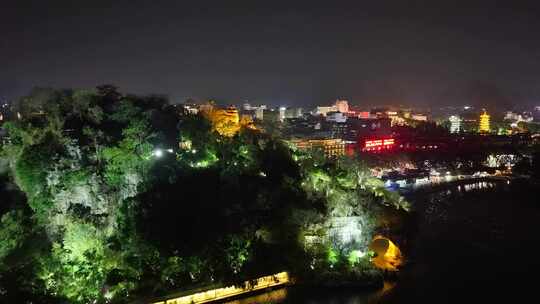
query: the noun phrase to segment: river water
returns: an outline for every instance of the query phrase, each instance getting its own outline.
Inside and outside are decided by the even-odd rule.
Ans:
[[[233,304],[272,303],[347,304],[384,303],[537,303],[535,296],[540,287],[540,189],[523,181],[482,181],[439,188],[435,191],[408,194],[408,198],[416,208],[411,217],[414,223],[409,242],[405,249],[408,263],[394,282],[386,282],[384,289],[373,291],[346,289],[306,289],[294,287],[275,290],[227,303]]]

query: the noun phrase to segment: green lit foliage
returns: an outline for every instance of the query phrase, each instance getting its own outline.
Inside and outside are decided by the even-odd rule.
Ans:
[[[84,303],[93,301],[102,298],[101,293],[102,285],[105,279],[107,269],[103,263],[103,257],[98,255],[94,252],[87,252],[83,259],[74,259],[70,252],[55,244],[52,249],[50,255],[46,256],[41,262],[41,268],[38,276],[45,284],[47,291],[54,295],[65,297],[75,302]]]
[[[308,173],[304,182],[303,185],[309,189],[308,193],[315,195],[325,195],[330,192],[331,188],[331,183],[332,179],[329,174],[326,173],[323,169],[317,168],[313,168],[313,170]]]
[[[157,135],[153,133],[149,120],[144,112],[132,102],[127,100],[119,103],[116,111],[111,114],[111,118],[113,122],[121,123],[125,126],[122,130],[120,140],[117,144],[105,147],[102,151],[103,158],[106,162],[105,169],[105,176],[109,185],[118,187],[135,182],[133,179],[129,179],[133,174],[146,175],[148,169],[150,164],[148,160],[150,159],[153,147],[150,140]]]
[[[375,255],[373,251],[370,251],[364,252],[360,250],[351,250],[348,255],[348,260],[350,267],[356,267],[364,269],[372,267],[370,260]]]
[[[69,259],[74,260],[83,260],[88,252],[92,252],[99,256],[103,256],[105,248],[102,240],[104,237],[103,232],[93,225],[88,223],[69,222],[65,227],[65,231],[62,245],[65,250],[69,252]]]
[[[323,202],[325,209],[323,221],[311,221],[302,227],[303,242],[307,252],[312,258],[312,267],[334,271],[338,269],[347,272],[353,271],[370,272],[375,271],[369,261],[368,246],[377,228],[377,219],[385,208],[408,211],[409,205],[400,195],[385,188],[382,181],[372,176],[368,168],[357,160],[342,158],[336,161],[324,160],[297,152],[297,159],[302,169],[302,179],[301,186],[310,199]]]
[[[30,146],[24,148],[21,156],[16,163],[15,177],[20,188],[32,198],[40,194],[44,189],[46,185],[46,181],[47,169],[50,165],[50,153],[47,153],[48,151],[42,149],[42,146],[36,145]],[[48,145],[43,145],[47,148],[51,146]]]
[[[27,196],[30,207],[37,213],[42,214],[46,211],[51,208],[51,204],[48,199],[49,195],[47,187],[47,179],[48,171],[52,169],[53,164],[50,159],[56,158],[58,154],[63,152],[63,147],[51,133],[43,138],[43,142],[36,144],[20,147],[21,152],[16,161],[14,167],[14,172],[15,180],[20,188]]]
[[[235,175],[242,174],[249,170],[253,172],[259,167],[257,161],[261,147],[257,144],[257,140],[261,139],[260,134],[256,131],[248,129],[243,129],[239,132],[235,132],[235,136],[220,136],[217,132],[213,132],[210,122],[202,115],[185,115],[181,120],[179,126],[179,145],[178,160],[180,165],[198,169],[203,169],[215,166],[219,167],[222,171],[224,175]]]
[[[8,212],[1,216],[0,223],[0,265],[3,265],[3,260],[11,253],[22,246],[24,240],[27,236],[28,232],[22,211],[18,210],[13,210]],[[4,267],[0,266],[0,271]]]
[[[64,298],[73,303],[86,303],[104,299],[111,300],[125,296],[128,291],[136,287],[142,271],[153,263],[146,257],[141,257],[142,252],[153,252],[137,239],[134,229],[125,229],[132,215],[122,208],[126,199],[134,195],[147,181],[148,173],[155,160],[150,156],[158,134],[153,124],[161,121],[153,116],[168,117],[162,111],[164,102],[155,98],[124,97],[108,85],[97,90],[57,90],[39,89],[21,100],[19,104],[22,119],[10,122],[7,127],[9,140],[2,148],[2,153],[9,162],[15,182],[24,193],[36,219],[36,223],[45,233],[40,236],[53,243],[48,251],[36,253],[39,258],[36,276],[50,294]],[[2,238],[2,255],[8,254],[20,246],[24,233],[15,230],[13,214],[8,212],[0,231]],[[42,250],[37,246],[28,246],[32,250]]]
[[[303,174],[304,178],[302,182],[302,186],[309,195],[316,197],[323,197],[327,199],[330,208],[330,212],[337,216],[348,216],[354,214],[354,210],[347,207],[367,206],[373,201],[398,209],[409,210],[409,204],[398,194],[388,190],[384,187],[384,183],[379,179],[372,177],[367,167],[356,161],[346,158],[342,158],[334,165],[330,163],[319,163],[308,160],[302,161]]]
[[[84,303],[102,299],[109,299],[124,295],[135,287],[135,282],[123,280],[107,281],[113,273],[122,273],[129,278],[129,273],[133,272],[122,257],[122,253],[112,250],[103,231],[94,225],[78,221],[73,221],[65,225],[65,232],[62,243],[53,243],[50,255],[45,256],[40,259],[40,265],[38,273],[38,277],[44,282],[47,289],[50,293],[70,299],[75,302]]]
[[[104,148],[102,153],[103,158],[106,162],[105,169],[105,177],[110,186],[122,186],[130,181],[125,179],[131,174],[136,173],[145,174],[150,164],[148,161],[151,156],[153,146],[149,143],[148,138],[150,137],[148,124],[143,121],[135,121],[122,131],[123,139],[117,145]]]
[[[207,168],[213,165],[218,161],[217,150],[217,137],[212,131],[211,123],[202,115],[183,115],[178,125],[179,133],[179,145],[178,160],[180,165],[189,167],[202,169]]]
[[[323,285],[330,284],[341,284],[345,285],[350,284],[356,285],[361,284],[366,286],[371,284],[376,285],[381,284],[383,279],[381,271],[374,267],[371,261],[373,255],[372,251],[351,250],[341,250],[330,245],[323,245],[318,248],[319,255],[312,256],[310,268],[311,272],[308,277],[316,283]]]
[[[328,263],[332,266],[337,264],[339,260],[339,254],[334,248],[330,247],[328,249],[327,255],[327,259]]]
[[[167,284],[171,287],[179,288],[183,284],[191,282],[184,279],[183,276],[186,272],[186,264],[183,258],[179,256],[172,256],[167,258],[165,264],[162,269],[161,276],[161,281]]]
[[[351,250],[348,256],[348,261],[351,266],[354,266],[359,263],[360,259],[362,256],[361,252],[358,250]]]
[[[228,264],[232,270],[235,274],[240,272],[243,266],[247,261],[249,257],[251,241],[236,235],[227,236],[225,248],[226,260]]]

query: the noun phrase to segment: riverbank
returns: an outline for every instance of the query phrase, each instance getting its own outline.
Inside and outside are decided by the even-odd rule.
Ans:
[[[218,284],[200,288],[182,291],[151,300],[144,300],[135,302],[132,304],[196,304],[233,301],[252,298],[257,298],[259,294],[274,293],[274,290],[290,287],[294,285],[296,290],[336,290],[347,291],[360,289],[369,294],[389,290],[389,286],[394,286],[394,284],[383,280],[381,272],[374,272],[370,275],[363,273],[361,278],[352,274],[346,274],[339,272],[329,272],[322,274],[316,278],[305,278],[300,284],[286,272],[282,272],[275,274],[262,277],[252,280],[245,281],[239,284],[227,286]],[[282,292],[276,292],[275,294],[283,295]],[[273,295],[271,298],[277,299]]]
[[[463,185],[472,184],[483,182],[505,182],[510,181],[516,179],[516,177],[508,175],[506,176],[501,175],[497,176],[491,176],[475,177],[460,179],[453,180],[426,185],[419,186],[412,188],[401,188],[396,190],[401,194],[405,195],[413,193],[418,193],[427,194],[436,192],[457,186]]]
[[[288,272],[281,272],[272,275],[266,276],[251,280],[245,281],[236,285],[223,286],[210,288],[204,288],[196,290],[189,290],[163,297],[161,299],[149,302],[152,304],[198,304],[214,302],[249,294],[266,289],[280,287],[292,284],[293,282],[290,277]]]

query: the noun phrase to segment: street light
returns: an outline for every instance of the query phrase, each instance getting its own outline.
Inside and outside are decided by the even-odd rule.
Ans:
[[[152,154],[156,157],[160,158],[161,157],[163,156],[163,151],[160,149],[155,149]]]

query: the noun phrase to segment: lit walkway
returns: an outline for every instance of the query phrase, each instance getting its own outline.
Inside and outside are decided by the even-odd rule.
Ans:
[[[291,282],[288,272],[281,272],[276,274],[262,277],[257,279],[243,282],[240,287],[236,286],[231,286],[197,292],[189,295],[169,299],[162,301],[154,302],[151,304],[192,304],[207,303],[253,292],[254,291],[260,290],[268,288],[290,284]]]

